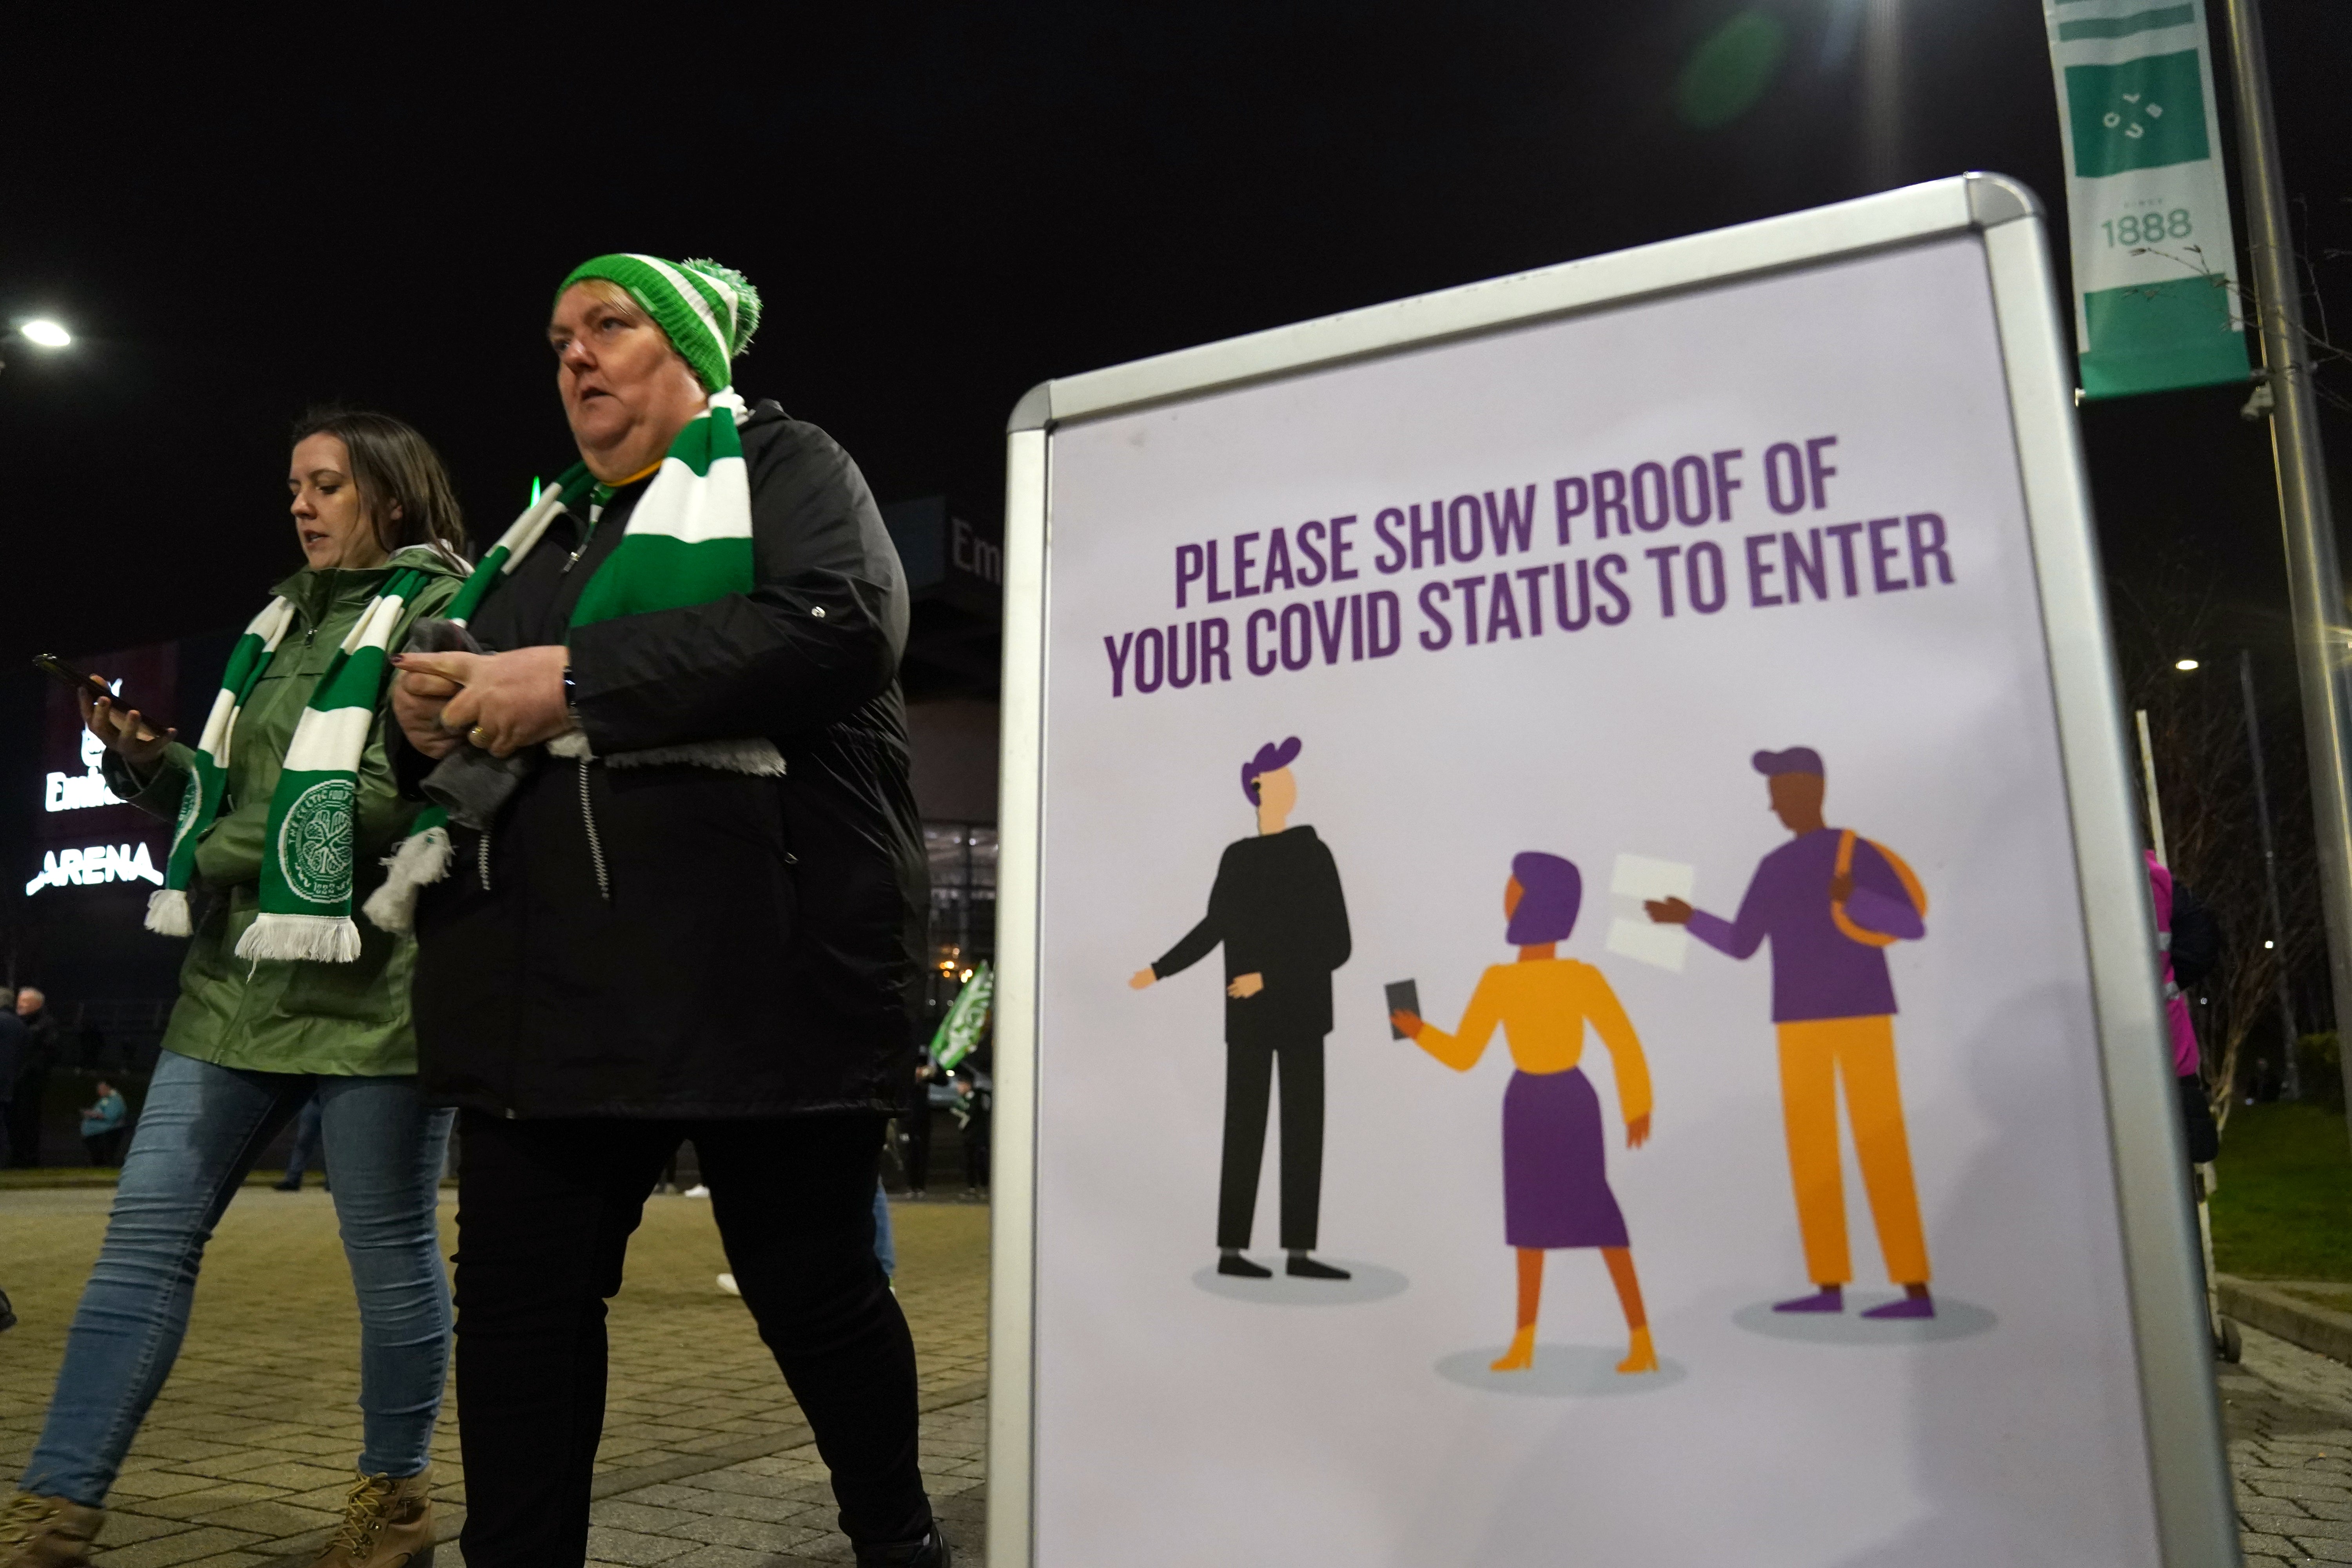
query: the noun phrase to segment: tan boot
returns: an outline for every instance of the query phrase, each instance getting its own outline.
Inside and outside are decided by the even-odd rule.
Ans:
[[[47,1497],[19,1492],[0,1513],[0,1568],[84,1568],[89,1562],[89,1550],[105,1520],[104,1510],[78,1505],[61,1497]]]
[[[314,1563],[312,1568],[429,1568],[435,1545],[431,1496],[431,1466],[413,1477],[396,1479],[387,1476],[361,1476],[349,1492],[343,1521]]]

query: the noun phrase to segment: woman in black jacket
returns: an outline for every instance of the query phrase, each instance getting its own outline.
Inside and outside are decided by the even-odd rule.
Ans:
[[[475,1566],[583,1560],[604,1385],[604,1312],[643,1203],[681,1138],[696,1142],[734,1277],[816,1436],[860,1563],[945,1563],[918,1468],[912,1341],[873,1256],[872,1204],[883,1126],[911,1075],[911,988],[920,960],[928,891],[896,671],[908,616],[898,560],[857,468],[824,432],[730,392],[730,364],[757,322],[757,296],[724,268],[617,255],[583,265],[560,289],[550,330],[565,410],[583,459],[510,531],[450,612],[488,652],[404,655],[395,704],[406,741],[403,777],[429,797],[458,803],[446,872],[419,904],[415,1012],[425,1092],[462,1112],[457,1377],[469,1509],[463,1550]],[[460,776],[492,774],[485,752],[520,775],[495,810]]]

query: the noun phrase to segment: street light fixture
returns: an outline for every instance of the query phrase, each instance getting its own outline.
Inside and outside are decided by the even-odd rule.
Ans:
[[[29,343],[45,351],[55,351],[69,347],[74,340],[68,329],[55,320],[44,317],[25,321],[11,331],[0,335],[0,350],[18,342]],[[0,357],[0,370],[5,370],[7,364],[5,357]]]
[[[2194,671],[2200,668],[2200,661],[2194,658],[2182,658],[2176,661],[2173,668],[2178,671],[2184,672]]]

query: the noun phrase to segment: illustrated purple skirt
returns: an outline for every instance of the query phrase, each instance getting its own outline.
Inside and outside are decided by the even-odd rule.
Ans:
[[[1506,1238],[1514,1248],[1623,1247],[1629,1245],[1626,1225],[1606,1179],[1603,1125],[1597,1093],[1580,1069],[1538,1075],[1515,1071],[1507,1089],[1503,1107]]]

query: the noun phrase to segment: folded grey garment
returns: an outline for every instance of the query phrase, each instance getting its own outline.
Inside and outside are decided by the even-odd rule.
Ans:
[[[527,751],[502,759],[468,744],[445,757],[420,784],[423,795],[429,800],[446,808],[453,824],[478,831],[488,831],[496,816],[530,771],[533,754]]]
[[[425,797],[447,810],[452,823],[477,831],[488,831],[497,814],[531,768],[532,753],[528,751],[502,759],[472,745],[463,745],[442,760],[420,785]],[[460,651],[479,654],[487,651],[462,623],[429,616],[414,624],[406,646],[406,650],[429,653]]]

